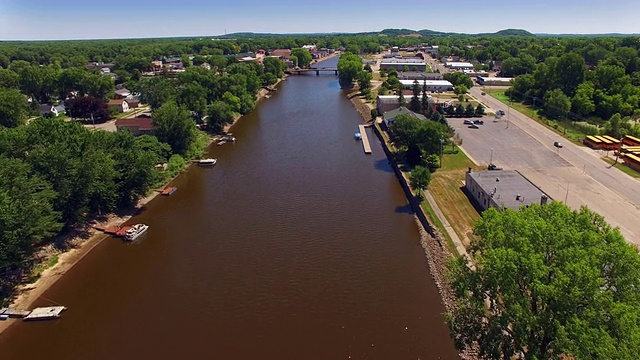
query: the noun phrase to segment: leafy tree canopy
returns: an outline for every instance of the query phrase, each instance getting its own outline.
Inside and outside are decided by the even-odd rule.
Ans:
[[[585,208],[574,211],[558,201],[545,205],[532,205],[519,211],[488,209],[473,229],[478,238],[469,248],[475,260],[475,266],[471,267],[463,256],[451,263],[450,272],[452,283],[459,300],[457,309],[447,316],[457,347],[462,348],[477,343],[482,357],[492,359],[508,359],[518,356],[528,359],[570,358],[575,359],[636,359],[640,357],[640,257],[636,249],[627,244],[618,229],[612,229],[601,216]]]

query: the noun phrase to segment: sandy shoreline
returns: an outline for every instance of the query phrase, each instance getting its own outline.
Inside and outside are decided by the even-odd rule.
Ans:
[[[58,262],[53,266],[42,271],[37,281],[33,283],[19,285],[17,288],[17,294],[9,306],[9,307],[19,309],[30,309],[36,301],[42,297],[43,293],[47,290],[76,264],[80,261],[92,250],[111,236],[94,229],[93,226],[101,226],[108,227],[119,226],[133,218],[142,207],[157,197],[161,192],[155,191],[147,197],[139,200],[135,207],[123,215],[119,216],[112,214],[108,215],[106,220],[101,222],[91,220],[89,229],[77,236],[72,237],[66,241],[70,249],[58,254]],[[12,319],[0,322],[0,335],[13,324],[18,321]],[[262,100],[270,91],[263,88],[257,93],[256,102]],[[226,132],[242,118],[242,115],[237,115],[231,124],[224,126],[224,132]],[[180,174],[166,182],[163,187],[174,181]],[[275,87],[279,85],[283,79],[278,79],[278,81],[270,87]]]

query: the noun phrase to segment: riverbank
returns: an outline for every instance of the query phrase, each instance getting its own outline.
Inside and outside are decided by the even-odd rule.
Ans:
[[[44,269],[37,277],[36,281],[31,283],[18,285],[14,296],[9,307],[20,309],[30,309],[37,300],[41,299],[43,294],[76,264],[82,260],[88,253],[111,236],[94,229],[96,226],[105,227],[116,227],[122,225],[141,212],[145,205],[161,194],[157,191],[153,191],[150,195],[139,200],[135,206],[115,213],[106,215],[102,220],[91,220],[83,227],[58,236],[55,243],[62,244],[59,249],[52,245],[48,245],[42,248],[35,256],[37,263],[34,268],[41,268],[53,262],[53,258],[58,260],[53,265]],[[13,324],[15,320],[0,321],[0,335]],[[263,87],[256,96],[256,103],[265,98],[271,92]],[[181,172],[167,181],[161,188],[166,187],[185,171],[190,166],[186,166]],[[228,131],[243,115],[237,115],[232,123],[225,126],[224,133]],[[284,78],[279,80],[270,87],[275,88]],[[214,137],[210,137],[209,146],[213,141]]]
[[[389,162],[397,177],[414,212],[415,221],[419,228],[420,236],[420,243],[422,247],[429,266],[430,274],[435,283],[444,306],[447,312],[451,312],[457,306],[456,301],[457,299],[451,285],[447,279],[447,263],[457,254],[453,254],[446,248],[446,240],[439,232],[436,227],[429,223],[424,210],[420,204],[409,184],[410,184],[407,174],[402,171],[397,163],[392,151],[392,145],[386,141],[378,124],[373,123],[373,129],[381,144]],[[362,118],[365,123],[369,123],[372,121],[370,112],[365,111],[373,107],[366,100],[361,98],[357,93],[353,93],[348,96],[356,110],[360,113]],[[479,359],[477,353],[473,350],[467,350],[459,355],[462,360],[474,360]]]

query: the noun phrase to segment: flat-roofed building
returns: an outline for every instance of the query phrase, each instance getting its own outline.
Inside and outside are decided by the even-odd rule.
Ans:
[[[407,72],[399,72],[398,75],[398,79],[401,80],[443,80],[443,74],[439,73],[416,72],[412,72],[411,71]]]
[[[426,85],[427,89],[425,90],[432,92],[437,92],[448,91],[453,90],[453,84],[446,80],[421,80],[423,81],[417,80],[421,88]],[[405,89],[412,89],[416,80],[398,80],[403,85]]]
[[[508,208],[518,210],[523,206],[527,206],[535,203],[540,204],[545,204],[551,199],[544,192],[532,183],[520,173],[514,170],[489,170],[485,171],[468,171],[466,174],[465,187],[468,192],[482,211],[486,210],[490,207],[494,207],[500,209]]]
[[[473,69],[474,65],[468,62],[457,62],[453,61],[451,62],[446,62],[445,65],[446,67],[454,70]]]
[[[477,76],[476,80],[479,85],[503,86],[510,86],[512,85],[511,80],[512,82],[513,78],[501,77],[493,77]]]
[[[394,58],[390,58],[386,59],[383,59],[380,64],[380,70],[386,70],[392,68],[396,69],[398,71],[402,71],[425,72],[427,65],[423,59],[417,58],[400,58],[402,59]]]

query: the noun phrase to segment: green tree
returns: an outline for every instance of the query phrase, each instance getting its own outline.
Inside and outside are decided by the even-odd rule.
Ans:
[[[546,92],[543,99],[544,105],[545,114],[551,118],[561,119],[565,118],[571,107],[571,102],[570,98],[563,93],[561,89],[554,89]]]
[[[28,110],[28,105],[24,96],[16,89],[12,89],[0,88],[0,127],[15,127],[24,123]]]
[[[400,107],[402,107],[406,105],[406,100],[404,94],[404,85],[398,82],[397,86],[396,87],[396,94],[398,97],[398,102]]]
[[[269,73],[275,75],[276,78],[280,78],[284,76],[284,71],[286,67],[285,63],[279,59],[274,57],[268,57],[263,60],[264,70],[265,74]]]
[[[465,109],[464,115],[467,117],[473,117],[475,113],[475,109],[473,105],[468,103]]]
[[[208,114],[207,123],[209,131],[215,133],[219,133],[223,130],[224,126],[233,122],[235,115],[233,109],[230,105],[223,101],[217,101],[210,105],[208,110]]]
[[[196,131],[195,123],[188,111],[179,107],[175,102],[171,101],[166,103],[153,112],[152,116],[154,125],[154,131],[159,140],[170,145],[173,153],[183,155],[188,151],[196,136]]]
[[[207,103],[207,90],[201,85],[195,82],[191,82],[186,85],[179,90],[178,101],[179,105],[197,114],[198,118],[202,119],[206,111]]]
[[[574,96],[571,101],[572,105],[572,111],[581,116],[585,117],[591,114],[595,109],[595,104],[593,98],[595,92],[595,88],[592,83],[587,81],[579,85]]]
[[[157,109],[165,103],[176,97],[177,92],[174,83],[170,80],[159,76],[155,76],[144,80],[140,82],[139,88],[141,96],[141,101],[150,105],[153,110]]]
[[[305,49],[299,48],[293,48],[291,51],[291,56],[295,56],[297,60],[297,65],[300,67],[304,68],[308,66],[311,62],[312,61],[312,57],[309,51]]]
[[[357,55],[350,53],[343,53],[340,57],[337,65],[339,82],[341,88],[350,89],[353,85],[353,81],[357,79],[362,71],[362,59]]]
[[[558,201],[545,205],[534,204],[516,211],[509,209],[502,211],[492,208],[483,213],[473,232],[480,238],[473,241],[469,248],[475,263],[472,268],[463,256],[450,264],[450,279],[458,299],[458,306],[447,318],[457,347],[461,349],[476,344],[482,358],[509,359],[516,357],[527,359],[571,358],[576,359],[636,359],[640,356],[640,257],[637,251],[626,243],[618,229],[612,229],[601,216],[585,208],[574,211]]]
[[[479,102],[475,110],[475,115],[478,116],[484,116],[485,112],[485,107],[481,104]]]
[[[431,179],[431,170],[427,167],[419,166],[415,166],[410,172],[409,176],[411,187],[419,193],[427,189]]]
[[[464,115],[465,111],[465,109],[462,103],[459,103],[455,108],[455,112],[456,116],[461,117]]]
[[[468,88],[464,85],[461,84],[454,87],[454,93],[458,95],[462,95],[467,93],[468,92]]]
[[[371,90],[371,86],[372,74],[368,72],[364,71],[360,71],[359,75],[358,76],[358,83],[360,91],[362,95],[369,95],[369,94]]]
[[[427,89],[426,80],[423,84],[422,89],[420,105],[421,113],[426,115],[429,111],[429,96],[427,93]]]
[[[412,97],[410,101],[410,110],[415,112],[418,113],[421,111],[421,107],[420,96],[421,88],[417,80],[414,80],[412,90]]]

